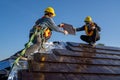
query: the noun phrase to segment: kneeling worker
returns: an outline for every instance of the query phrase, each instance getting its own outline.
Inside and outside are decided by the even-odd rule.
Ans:
[[[76,28],[76,31],[83,31],[84,30],[86,34],[87,35],[82,35],[80,36],[81,40],[86,41],[84,42],[90,43],[88,44],[94,47],[96,42],[96,41],[100,40],[100,36],[99,32],[101,31],[100,27],[94,22],[93,22],[91,17],[89,16],[87,16],[84,21],[85,23],[86,24],[79,28]]]

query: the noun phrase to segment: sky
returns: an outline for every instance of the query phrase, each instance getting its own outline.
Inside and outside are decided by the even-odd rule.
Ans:
[[[74,28],[81,27],[83,24],[84,26],[84,20],[86,16],[91,16],[94,22],[95,22],[100,26],[102,31],[100,33],[101,39],[96,43],[101,43],[106,45],[107,46],[111,46],[120,47],[120,22],[120,0],[0,0],[0,36],[1,34],[0,41],[0,60],[2,60],[9,57],[18,51],[24,48],[24,44],[29,41],[29,32],[32,27],[35,23],[35,21],[43,16],[45,8],[49,7],[50,6],[54,8],[55,10],[56,16],[53,18],[55,22],[57,25],[64,22],[70,24],[74,26]],[[77,32],[75,36],[71,35],[65,35],[57,32],[53,32],[52,35],[51,39],[49,41],[61,41],[65,42],[69,41],[72,42],[86,43],[81,40],[80,39],[80,35],[86,34],[83,32]]]

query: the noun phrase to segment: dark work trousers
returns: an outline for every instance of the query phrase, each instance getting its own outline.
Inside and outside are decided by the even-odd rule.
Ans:
[[[98,38],[96,38],[93,36],[82,35],[80,36],[81,40],[82,40],[90,44],[93,43],[94,43],[99,40],[99,36]]]

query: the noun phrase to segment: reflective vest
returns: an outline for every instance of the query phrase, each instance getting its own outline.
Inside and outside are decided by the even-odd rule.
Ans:
[[[49,38],[51,35],[51,30],[48,28],[44,30],[44,36],[45,38]]]
[[[91,36],[93,35],[93,30],[88,31],[88,26],[86,24],[85,29],[86,35]],[[95,26],[93,22],[92,24],[88,25],[91,27]]]
[[[47,38],[51,38],[50,37],[52,33],[51,30],[47,27],[48,28],[41,29],[42,27],[41,26],[37,26],[37,27],[36,26],[32,29],[36,30],[34,29],[37,28],[38,32],[40,30],[44,31],[43,32],[43,37]]]

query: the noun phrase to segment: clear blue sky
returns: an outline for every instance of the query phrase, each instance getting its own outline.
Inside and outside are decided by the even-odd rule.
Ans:
[[[29,31],[32,27],[37,19],[43,16],[44,12],[43,12],[46,7],[50,6],[54,7],[57,16],[55,17],[54,18],[54,22],[55,20],[56,24],[60,24],[61,22],[65,22],[71,24],[75,27],[79,27],[83,25],[84,23],[84,18],[89,15],[93,18],[93,21],[97,23],[102,29],[101,34],[101,40],[96,43],[102,43],[108,46],[113,46],[120,47],[120,4],[120,0],[0,0],[0,44],[0,60],[4,59],[10,56],[16,52],[24,48],[24,44],[28,41]],[[79,37],[82,34],[84,34],[84,32],[78,32],[76,36],[72,36],[70,35],[66,36],[60,33],[53,32],[53,34],[50,40],[48,41],[53,41],[57,40],[66,42],[64,41],[84,42],[80,40]]]

